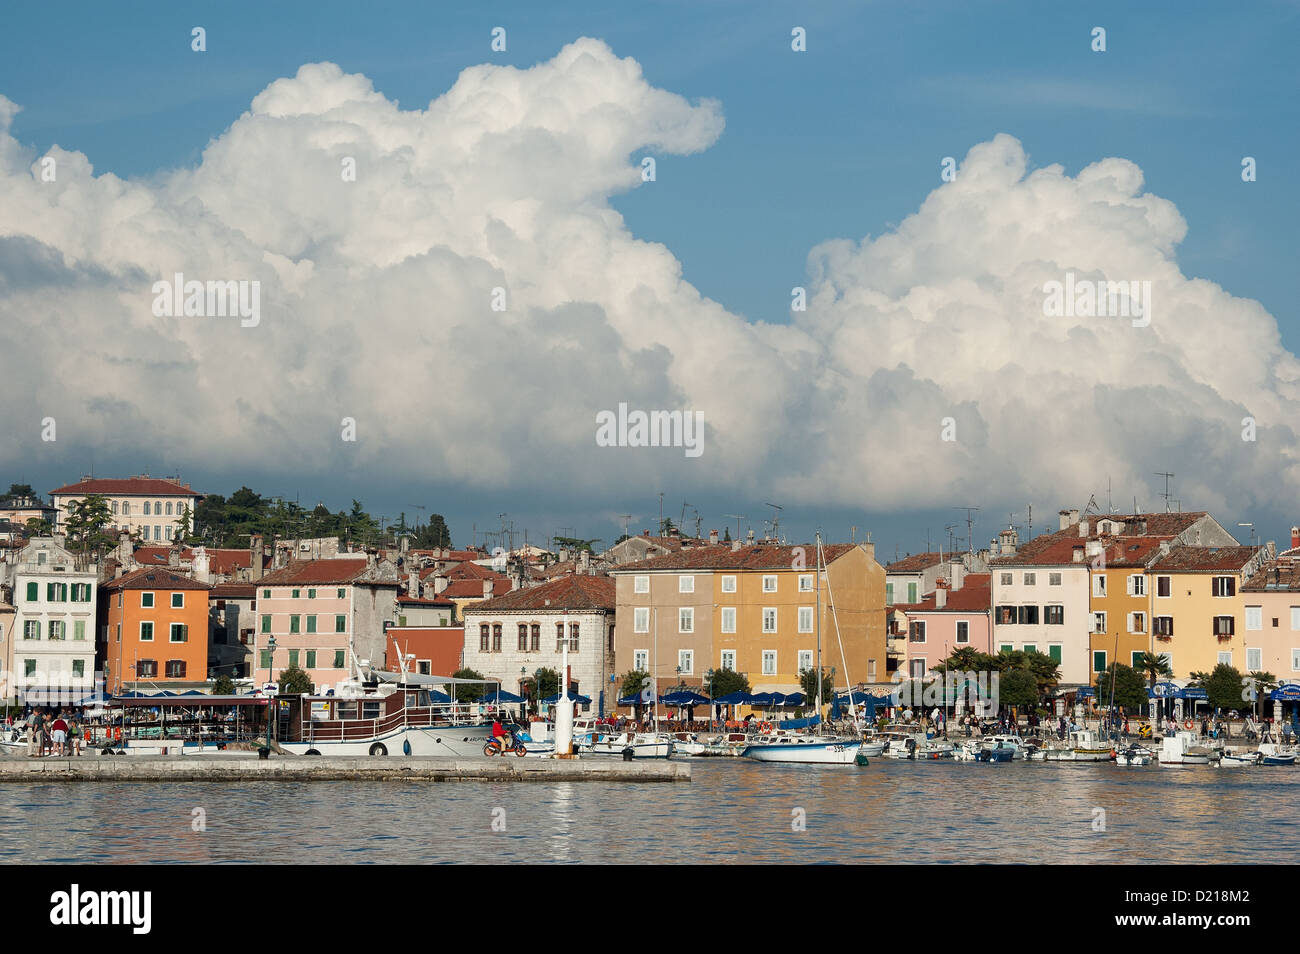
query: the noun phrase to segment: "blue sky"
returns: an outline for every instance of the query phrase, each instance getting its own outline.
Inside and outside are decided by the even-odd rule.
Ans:
[[[0,45],[0,92],[24,107],[12,129],[19,140],[41,152],[53,144],[85,153],[98,171],[136,178],[196,162],[206,143],[232,123],[267,84],[308,62],[328,60],[372,78],[377,90],[408,108],[424,107],[470,65],[492,61],[527,66],[546,59],[578,35],[596,36],[640,63],[652,85],[689,97],[720,100],[727,127],[718,143],[699,155],[660,158],[657,182],[615,200],[634,234],[667,245],[698,290],[751,320],[787,321],[790,286],[804,283],[807,252],[824,239],[878,236],[913,211],[939,183],[940,161],[1004,131],[1021,140],[1035,165],[1061,163],[1070,174],[1105,156],[1122,156],[1142,167],[1147,189],[1175,203],[1189,225],[1177,257],[1185,274],[1210,279],[1236,295],[1258,299],[1278,321],[1285,346],[1300,352],[1300,323],[1294,295],[1299,93],[1292,46],[1300,13],[1295,3],[1094,3],[651,3],[478,4],[303,2],[201,4],[132,0],[126,3],[75,5],[76,18],[52,16],[38,5],[9,4]],[[818,523],[871,527],[886,553],[920,549],[928,525],[937,540],[953,513],[815,514],[805,511],[788,517],[790,530],[805,536]],[[458,539],[512,502],[455,491],[430,507],[448,512]],[[514,506],[532,512],[540,531],[575,523],[590,537],[615,533],[541,493]],[[304,476],[301,494],[340,506],[361,492]],[[719,495],[694,503],[719,527],[723,512],[760,513],[761,501],[742,505]],[[415,489],[378,483],[372,508],[396,513]],[[52,485],[76,475],[45,470],[11,477]],[[189,475],[209,489],[229,492],[230,474]],[[1083,502],[1053,500],[1045,487],[1034,517]],[[790,54],[792,26],[807,28],[808,52]],[[206,27],[208,52],[189,50],[191,26]],[[508,29],[508,52],[489,51],[491,28]],[[1241,157],[1257,158],[1258,182],[1241,182]],[[1093,26],[1107,29],[1107,52],[1089,49]],[[985,542],[1007,519],[976,528]],[[1220,514],[1225,524],[1252,517]]]

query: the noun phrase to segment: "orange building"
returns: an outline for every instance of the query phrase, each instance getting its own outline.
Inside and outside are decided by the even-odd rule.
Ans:
[[[106,683],[111,692],[173,690],[205,687],[208,682],[208,585],[159,567],[144,567],[106,583],[101,589],[106,601]]]

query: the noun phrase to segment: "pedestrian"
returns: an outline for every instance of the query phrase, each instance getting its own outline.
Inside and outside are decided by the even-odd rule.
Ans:
[[[49,755],[51,751],[51,715],[47,713],[43,715],[41,723],[41,734],[40,749],[42,758]]]
[[[27,752],[28,757],[40,756],[41,720],[39,709],[33,708],[26,718]]]
[[[66,755],[66,744],[68,728],[68,724],[61,711],[51,724],[51,738],[53,749],[53,754],[58,757]]]
[[[81,752],[81,747],[82,725],[75,711],[69,716],[68,739],[69,755],[80,756]]]

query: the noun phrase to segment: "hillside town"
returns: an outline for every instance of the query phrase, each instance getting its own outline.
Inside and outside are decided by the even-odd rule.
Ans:
[[[659,692],[690,691],[712,700],[719,673],[742,674],[751,693],[799,693],[819,657],[829,684],[884,696],[904,680],[927,680],[969,654],[1040,654],[1056,665],[1053,693],[1071,704],[1095,694],[1098,678],[1117,665],[1131,667],[1176,692],[1223,664],[1272,677],[1271,685],[1300,684],[1300,529],[1292,528],[1289,546],[1243,545],[1208,512],[1107,514],[1063,508],[1057,528],[1022,541],[1015,527],[1000,532],[987,548],[916,553],[882,565],[871,542],[827,542],[818,581],[815,545],[760,537],[642,530],[597,553],[584,541],[502,548],[422,546],[417,531],[301,537],[204,530],[204,495],[174,478],[84,478],[41,496],[18,484],[0,502],[0,634],[7,704],[24,703],[55,686],[79,696],[101,686],[109,694],[260,692],[290,670],[300,670],[317,693],[327,693],[350,674],[352,657],[385,670],[431,675],[470,673],[527,698],[568,652],[568,688],[594,716],[614,712],[628,673],[650,673]]]

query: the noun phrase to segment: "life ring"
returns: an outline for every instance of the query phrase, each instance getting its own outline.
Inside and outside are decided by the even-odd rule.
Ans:
[[[1187,730],[1192,730],[1194,724],[1191,719],[1187,719],[1184,723],[1184,728]]]

